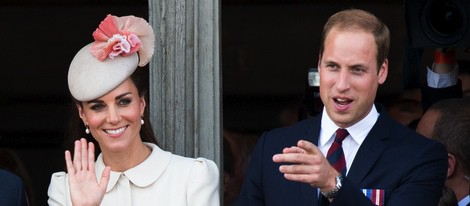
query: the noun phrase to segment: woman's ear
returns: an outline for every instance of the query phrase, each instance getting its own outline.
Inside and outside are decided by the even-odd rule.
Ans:
[[[81,118],[85,125],[87,124],[86,117],[84,114],[83,109],[81,105],[77,103],[76,105],[78,114],[79,114],[80,119]]]
[[[144,96],[140,97],[140,105],[141,113],[140,111],[142,117],[144,114],[145,109],[146,105],[146,102],[144,97],[142,97]]]

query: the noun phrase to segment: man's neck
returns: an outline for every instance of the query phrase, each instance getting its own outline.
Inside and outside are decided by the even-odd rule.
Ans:
[[[446,181],[447,186],[453,190],[455,194],[458,201],[462,200],[464,198],[469,195],[470,182],[462,175],[456,175],[451,178],[448,178]]]

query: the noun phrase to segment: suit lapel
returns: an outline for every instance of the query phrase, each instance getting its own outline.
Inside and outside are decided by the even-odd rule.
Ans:
[[[360,147],[354,159],[349,172],[348,171],[347,177],[352,181],[357,184],[361,182],[365,177],[386,147],[385,140],[389,138],[389,133],[388,118],[385,113],[381,113],[376,123],[371,130]]]
[[[310,119],[312,120],[307,124],[310,125],[306,128],[305,129],[305,136],[306,137],[302,138],[318,146],[318,142],[319,138],[321,123],[321,117],[322,115],[320,114]]]
[[[360,147],[353,163],[347,177],[356,184],[360,183],[366,176],[368,172],[372,169],[372,167],[386,147],[386,141],[389,137],[390,132],[389,126],[388,126],[390,119],[385,112],[381,112],[381,113],[376,123],[373,127]],[[321,120],[321,115],[317,115],[309,120],[308,127],[305,128],[305,136],[301,138],[311,142],[318,146],[318,141],[320,132]],[[304,195],[308,195],[312,193],[312,188],[309,186],[301,186]],[[311,205],[315,205],[319,204],[318,199],[318,195],[315,195],[315,202]]]
[[[318,141],[319,137],[321,122],[321,112],[320,115],[313,117],[308,120],[308,125],[305,129],[305,136],[300,139],[302,139],[306,140],[313,143],[313,144],[318,145]],[[316,189],[307,184],[298,184],[301,188],[302,194],[302,196],[309,197],[310,201],[307,202],[313,206],[317,206],[319,204],[318,197],[318,193]],[[312,190],[313,192],[313,198],[312,195]]]

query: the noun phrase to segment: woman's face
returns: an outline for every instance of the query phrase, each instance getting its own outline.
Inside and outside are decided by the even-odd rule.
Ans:
[[[139,96],[138,90],[130,78],[128,78],[116,88],[103,96],[94,100],[87,102],[82,102],[82,106],[77,106],[79,114],[84,123],[89,127],[90,132],[99,144],[102,151],[105,152],[119,152],[140,144],[141,140],[139,132],[141,128],[141,119],[143,115],[146,104],[144,98]]]

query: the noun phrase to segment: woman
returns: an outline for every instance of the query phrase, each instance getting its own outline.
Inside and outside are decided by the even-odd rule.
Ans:
[[[162,150],[157,146],[149,121],[144,119],[146,105],[145,92],[141,87],[141,82],[138,78],[136,68],[145,66],[152,56],[154,47],[154,36],[152,28],[144,19],[131,16],[119,17],[108,15],[93,34],[95,41],[81,49],[75,56],[69,68],[68,81],[70,91],[75,101],[82,128],[99,146],[101,152],[95,161],[95,145],[83,138],[74,142],[75,147],[73,157],[69,151],[65,152],[66,165],[68,173],[58,172],[53,174],[48,192],[48,205],[214,205],[219,205],[219,170],[213,161],[202,158],[195,159],[178,156]]]

